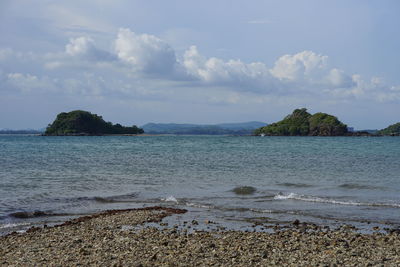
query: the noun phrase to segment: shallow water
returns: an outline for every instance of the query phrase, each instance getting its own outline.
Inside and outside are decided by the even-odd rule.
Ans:
[[[346,223],[362,225],[382,224],[396,226],[400,225],[400,137],[365,138],[361,137],[244,137],[222,136],[144,136],[62,137],[22,136],[0,136],[0,232],[23,229],[34,223],[57,223],[71,217],[113,208],[131,208],[155,205],[167,205],[191,209],[202,217],[238,223],[261,217],[270,222],[289,221],[297,218],[305,221],[331,225]]]

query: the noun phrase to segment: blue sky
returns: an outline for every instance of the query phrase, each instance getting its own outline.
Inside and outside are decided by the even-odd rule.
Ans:
[[[382,128],[400,120],[400,52],[400,29],[400,1],[339,1],[284,1],[144,1],[104,0],[93,1],[3,0],[0,4],[0,128],[42,128],[54,119],[57,113],[77,109],[88,110],[101,115],[107,120],[128,125],[150,122],[205,123],[234,122],[258,120],[268,122],[279,120],[295,108],[306,107],[312,112],[326,112],[336,115],[345,123],[356,128]]]

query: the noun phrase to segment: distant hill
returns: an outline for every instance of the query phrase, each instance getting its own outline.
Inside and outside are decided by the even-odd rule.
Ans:
[[[18,130],[2,129],[1,131],[0,129],[0,134],[41,134],[45,131],[40,130],[26,129]]]
[[[356,130],[359,132],[366,132],[370,134],[374,135],[378,134],[379,130],[375,129],[364,129],[362,130]]]
[[[205,135],[217,135],[232,134],[243,135],[252,134],[254,130],[262,126],[266,126],[266,123],[254,121],[250,122],[238,123],[226,123],[205,125],[193,124],[186,124],[164,123],[149,123],[142,126],[143,130],[147,133],[152,134],[182,134]]]
[[[234,123],[226,123],[216,124],[216,126],[226,129],[236,130],[251,129],[256,129],[258,128],[266,125],[266,123],[262,122],[254,121],[250,121],[252,122]]]
[[[116,134],[139,134],[143,133],[143,129],[141,129],[136,126],[126,127],[119,124],[113,124],[109,122],[104,121],[102,117],[91,113],[87,111],[77,110],[66,113],[64,112],[58,114],[54,122],[48,126],[45,132],[45,135],[93,135]]]
[[[259,135],[266,134],[264,135],[281,136],[341,136],[347,134],[348,130],[346,125],[341,122],[334,116],[324,113],[320,113],[311,114],[307,112],[307,109],[301,108],[302,109],[297,109],[280,121],[260,128],[255,131],[255,134]]]

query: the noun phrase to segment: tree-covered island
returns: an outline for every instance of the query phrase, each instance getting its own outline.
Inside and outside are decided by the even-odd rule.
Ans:
[[[324,113],[316,113],[312,115],[308,113],[306,108],[293,110],[293,113],[287,116],[282,120],[257,129],[254,133],[257,135],[284,136],[342,136],[348,133],[347,125],[346,125],[341,122],[334,116]]]
[[[111,122],[107,122],[100,116],[91,113],[87,111],[75,110],[75,111],[59,113],[53,123],[49,124],[45,131],[44,135],[54,136],[63,135],[98,135],[121,134],[140,134],[144,133],[143,129],[139,128],[135,125],[131,127],[126,127],[119,124],[112,124]]]
[[[389,126],[386,128],[379,131],[378,130],[378,134],[383,135],[396,136],[400,136],[400,122]]]

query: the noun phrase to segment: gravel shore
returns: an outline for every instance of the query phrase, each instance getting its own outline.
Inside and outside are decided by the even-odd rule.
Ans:
[[[276,229],[274,233],[258,232],[224,231],[189,231],[168,227],[163,229],[152,227],[146,227],[142,225],[151,222],[159,224],[165,216],[185,212],[185,210],[155,207],[131,210],[111,211],[72,220],[56,227],[34,228],[23,234],[14,233],[0,238],[0,266],[7,266],[129,266],[207,266],[211,265],[224,266],[371,266],[400,266],[400,236],[398,232],[365,234],[361,234],[344,227],[338,230],[329,230],[317,227],[301,227],[297,222],[289,229]],[[199,222],[187,222],[192,225]]]

